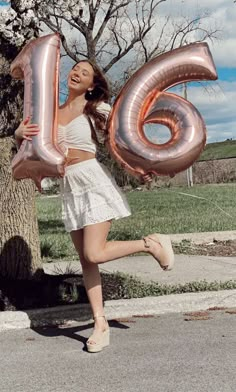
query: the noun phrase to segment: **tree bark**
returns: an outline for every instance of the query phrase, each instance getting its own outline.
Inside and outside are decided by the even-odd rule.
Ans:
[[[35,184],[30,180],[15,181],[12,176],[11,169],[11,161],[15,148],[15,143],[11,137],[0,138],[0,277],[11,279],[23,279],[40,278],[43,272],[41,262],[38,226],[36,214],[35,199]]]
[[[25,279],[40,278],[43,272],[40,254],[40,248],[38,226],[35,207],[35,184],[30,180],[14,181],[12,176],[11,167],[11,161],[13,156],[16,151],[16,147],[12,136],[22,118],[23,102],[23,83],[12,79],[10,75],[10,65],[20,50],[1,34],[0,39],[1,52],[0,55],[0,278],[9,279]],[[21,1],[12,1],[11,4],[19,15],[21,15],[20,11]],[[37,29],[32,25],[28,30],[37,37]],[[30,38],[26,35],[26,41]]]

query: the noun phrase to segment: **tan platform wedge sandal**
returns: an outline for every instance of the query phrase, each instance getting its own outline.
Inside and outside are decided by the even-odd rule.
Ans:
[[[110,343],[110,331],[109,326],[103,331],[94,331],[92,335],[89,338],[86,343],[87,348],[88,352],[93,353],[99,352],[103,350],[103,348],[108,346]],[[106,320],[105,316],[101,316],[97,315],[92,318],[95,320],[99,318],[103,318]]]
[[[163,270],[168,271],[172,269],[174,264],[174,254],[170,238],[168,235],[167,235],[155,233],[149,235],[145,237],[143,237],[144,243],[146,248],[152,248],[150,252],[152,255],[158,262],[160,266]],[[160,245],[162,249],[158,248],[155,252],[155,248],[153,249],[153,243],[159,244]]]

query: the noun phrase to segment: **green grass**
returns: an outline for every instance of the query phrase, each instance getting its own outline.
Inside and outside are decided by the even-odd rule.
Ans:
[[[228,141],[207,144],[204,150],[200,156],[199,161],[210,160],[216,159],[227,158],[236,157],[236,140],[226,140]]]
[[[132,211],[132,216],[114,222],[108,239],[119,240],[140,239],[142,236],[152,232],[172,233],[202,232],[228,230],[236,230],[236,206],[235,200],[236,184],[228,185],[213,185],[195,186],[192,188],[164,188],[152,191],[134,191],[127,194]],[[48,198],[39,196],[37,199],[37,204],[42,254],[47,260],[64,258],[69,259],[78,258],[69,236],[65,231],[61,218],[61,208],[59,198]],[[196,196],[206,198],[207,200],[199,199],[195,197],[191,197],[181,194],[181,192],[190,194]],[[217,208],[216,204],[225,211],[224,212]]]
[[[104,300],[140,298],[151,296],[158,296],[174,294],[190,293],[208,291],[230,290],[236,288],[236,281],[232,280],[224,282],[207,282],[206,280],[198,281],[182,284],[163,284],[155,282],[146,283],[134,276],[121,273],[116,273],[112,274],[102,274],[103,292]]]

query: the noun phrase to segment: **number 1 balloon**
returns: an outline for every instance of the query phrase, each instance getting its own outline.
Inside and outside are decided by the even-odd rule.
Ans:
[[[183,82],[205,80],[217,80],[217,74],[211,54],[206,43],[195,43],[171,51],[154,58],[138,70],[125,85],[114,103],[109,122],[109,148],[114,158],[131,174],[138,176],[150,173],[173,176],[177,173],[189,167],[198,158],[206,143],[206,129],[200,114],[190,102],[175,94],[164,92],[169,88]],[[170,129],[171,135],[170,140],[163,144],[155,144],[148,140],[144,132],[144,126],[148,123],[157,123],[165,125]]]
[[[31,116],[31,122],[39,125],[40,131],[38,135],[32,137],[32,142],[27,140],[23,141],[19,150],[12,162],[13,175],[15,179],[32,178],[40,189],[40,181],[46,177],[58,177],[63,174],[63,170],[64,155],[57,143],[57,127],[58,99],[58,78],[59,70],[60,40],[58,34],[52,34],[30,41],[22,50],[11,64],[11,75],[17,79],[24,79],[24,118]]]
[[[198,111],[191,103],[176,95],[164,92],[168,88],[187,81],[208,80],[217,80],[217,74],[207,43],[195,43],[158,56],[140,68],[126,84],[117,98],[113,107],[109,122],[109,145],[112,155],[127,171],[137,176],[149,173],[172,176],[188,167],[198,158],[206,142],[206,132],[204,123]],[[32,138],[32,142],[24,140],[12,163],[13,174],[16,179],[27,178],[32,178],[39,188],[42,177],[56,177],[63,175],[65,158],[57,143],[58,82],[59,64],[59,50],[60,43],[58,34],[52,34],[32,41],[26,45],[13,62],[11,68],[11,73],[14,78],[25,80],[24,106],[24,118],[31,116],[32,122],[39,125],[40,133]],[[145,135],[143,127],[149,122],[167,125],[172,133],[169,141],[163,144],[155,144],[149,141]]]

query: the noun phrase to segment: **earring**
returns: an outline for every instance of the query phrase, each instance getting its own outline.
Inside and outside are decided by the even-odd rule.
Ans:
[[[91,98],[92,95],[92,90],[89,90],[88,93]]]

